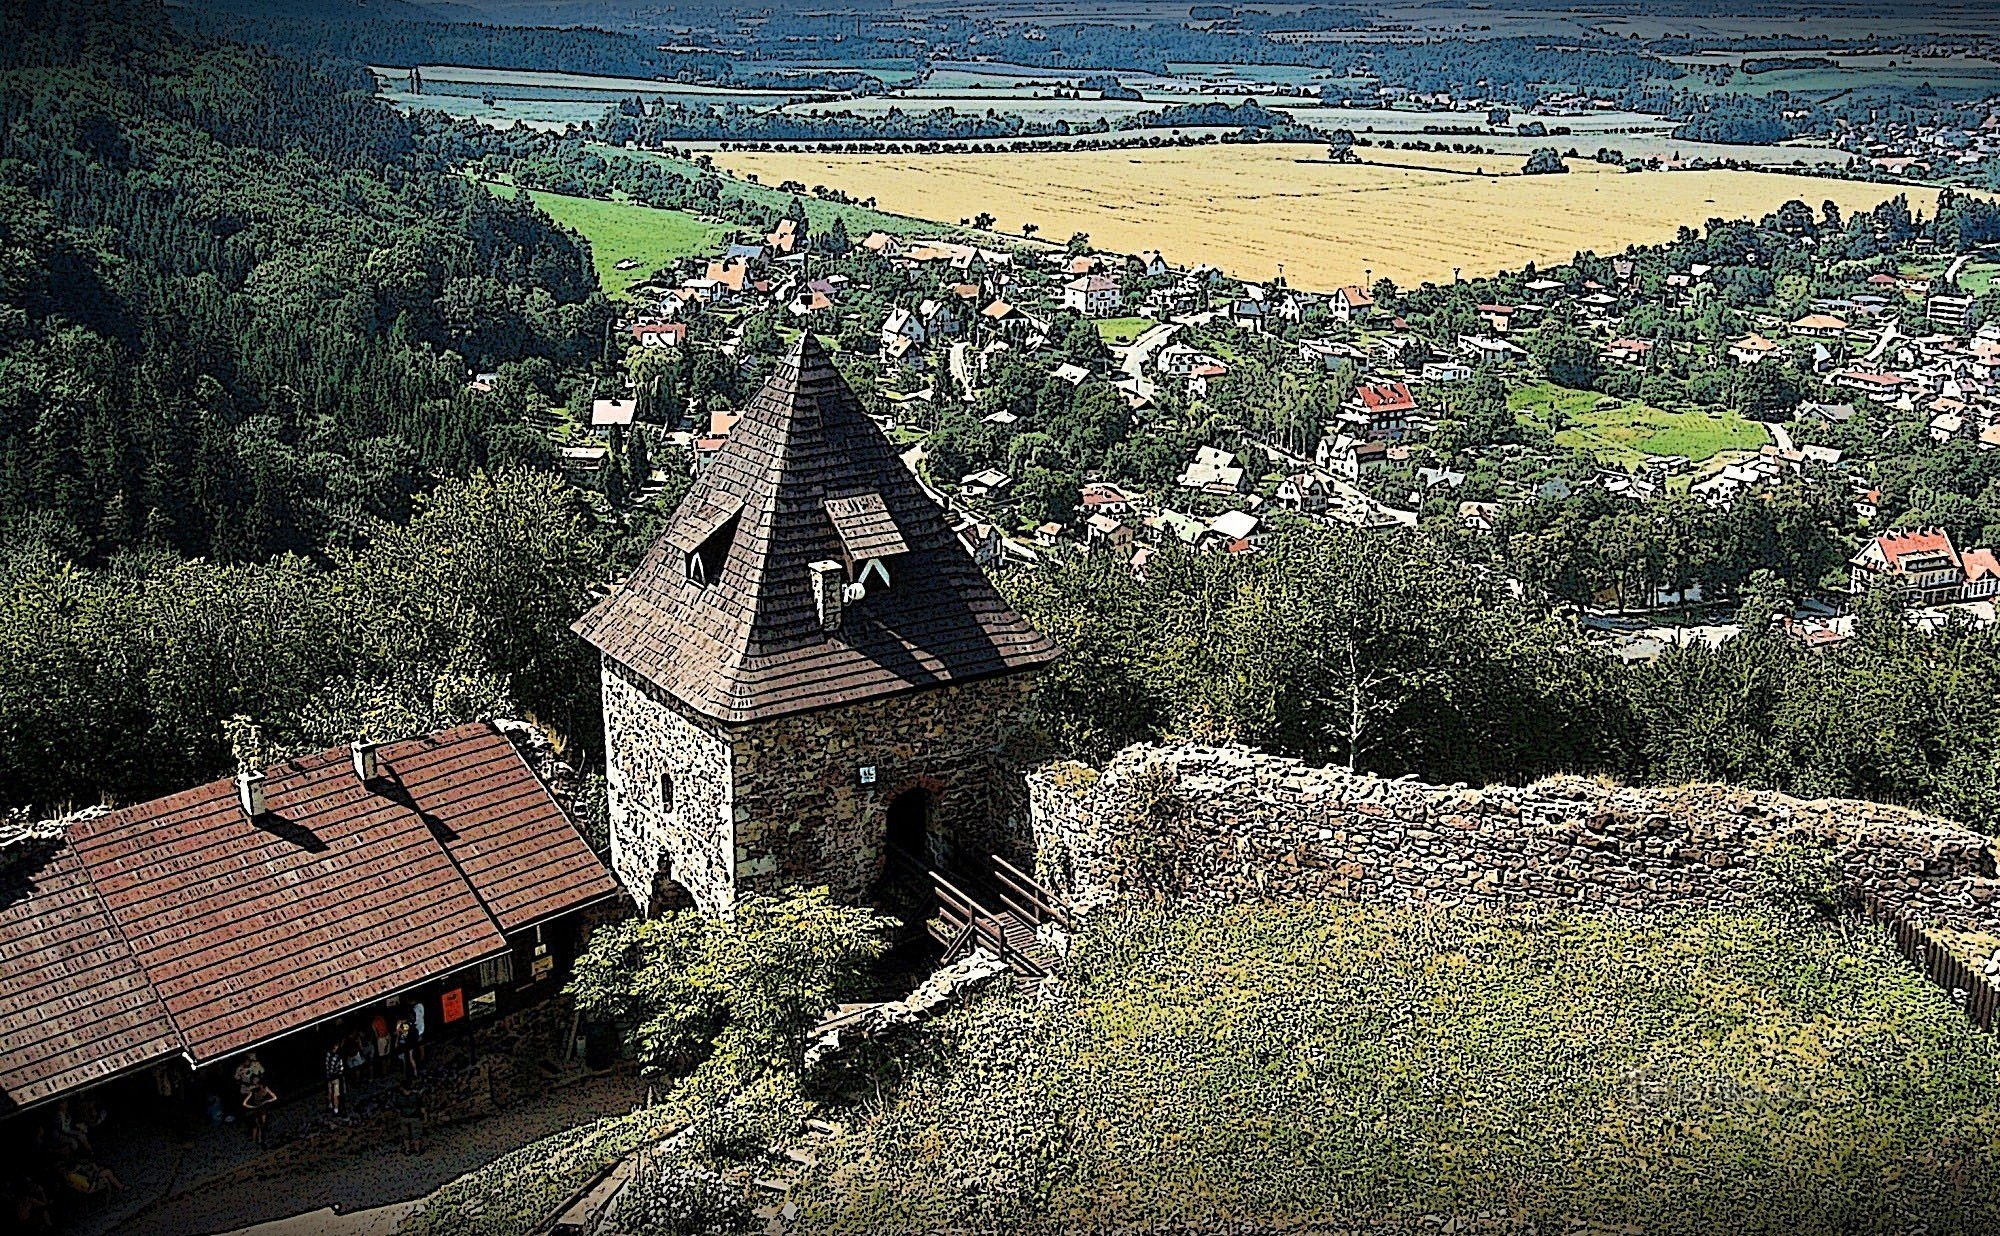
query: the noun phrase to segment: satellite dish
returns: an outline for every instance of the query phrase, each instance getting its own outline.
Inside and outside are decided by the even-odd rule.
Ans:
[[[867,594],[865,584],[858,582],[846,584],[843,590],[843,600],[847,603],[854,603],[863,600]]]

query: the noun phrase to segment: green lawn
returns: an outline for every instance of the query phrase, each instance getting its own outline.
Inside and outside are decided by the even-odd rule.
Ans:
[[[890,213],[858,205],[826,201],[806,195],[804,199],[809,228],[815,232],[827,229],[835,217],[841,218],[851,237],[856,241],[876,230],[898,235],[949,236],[975,236],[967,229]],[[642,161],[687,180],[703,175],[703,170],[691,162],[648,151],[628,151],[618,147],[594,146],[590,148],[610,160],[626,159]],[[725,194],[781,210],[788,207],[795,197],[772,186],[755,184],[716,172],[724,180]]]
[[[1509,407],[1523,420],[1546,424],[1551,409],[1560,413],[1562,428],[1555,437],[1560,446],[1590,450],[1606,462],[1624,465],[1638,462],[1648,455],[1684,455],[1698,463],[1726,450],[1756,450],[1770,439],[1764,427],[1735,414],[1698,411],[1671,411],[1627,400],[1614,407],[1599,408],[1600,393],[1561,387],[1544,380],[1509,392]]]
[[[1994,1047],[1873,928],[1807,924],[1769,912],[1631,917],[1578,911],[1512,916],[1306,903],[1167,913],[1147,909],[1096,926],[1077,942],[1058,1003],[1011,991],[948,1017],[912,1049],[900,1079],[836,1118],[850,1125],[791,1193],[805,1231],[995,1231],[1076,1235],[1133,1231],[1604,1232],[1989,1232],[2000,1230],[2000,1084]],[[1442,1223],[1482,1212],[1490,1222]]]
[[[1096,324],[1101,338],[1107,345],[1123,346],[1131,344],[1146,330],[1156,324],[1152,319],[1139,316],[1099,319]]]
[[[607,294],[618,295],[649,276],[656,268],[685,256],[713,253],[720,248],[728,229],[682,211],[644,206],[626,201],[606,201],[530,191],[533,201],[557,222],[581,234],[590,242],[593,259],[601,284]],[[629,270],[618,270],[619,262],[633,260],[638,264]]]

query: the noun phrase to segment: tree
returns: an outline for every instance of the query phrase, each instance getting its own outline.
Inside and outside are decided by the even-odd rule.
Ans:
[[[1560,153],[1554,148],[1537,148],[1531,154],[1522,169],[1524,175],[1563,174],[1570,170]]]
[[[688,908],[647,920],[624,920],[595,930],[566,987],[583,1016],[618,1028],[629,1052],[648,1071],[672,1069],[698,1060],[712,1042],[716,1055],[735,1057],[746,1075],[773,1069],[796,1071],[801,1065],[808,1034],[822,1015],[883,954],[893,921],[864,908],[841,905],[822,887],[776,895],[751,894],[738,898],[726,920]]]
[[[1588,390],[1597,377],[1599,362],[1597,347],[1565,320],[1546,324],[1529,337],[1527,350],[1553,381],[1564,386]]]

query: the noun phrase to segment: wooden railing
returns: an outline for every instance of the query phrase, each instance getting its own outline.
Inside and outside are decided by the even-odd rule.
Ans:
[[[1047,977],[1050,969],[1022,946],[1023,940],[1032,941],[1039,926],[1050,921],[1067,927],[1068,915],[1045,889],[997,855],[993,884],[969,891],[972,881],[945,875],[905,849],[891,845],[888,856],[897,876],[920,881],[937,911],[927,924],[929,932],[945,949],[944,960],[951,961],[976,944],[986,946],[1016,971],[1034,977]]]

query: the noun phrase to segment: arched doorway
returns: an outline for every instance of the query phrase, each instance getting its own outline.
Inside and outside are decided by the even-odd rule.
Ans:
[[[931,851],[932,796],[928,790],[920,786],[903,791],[890,801],[887,810],[885,839],[892,852],[899,851],[926,867],[934,860]]]

